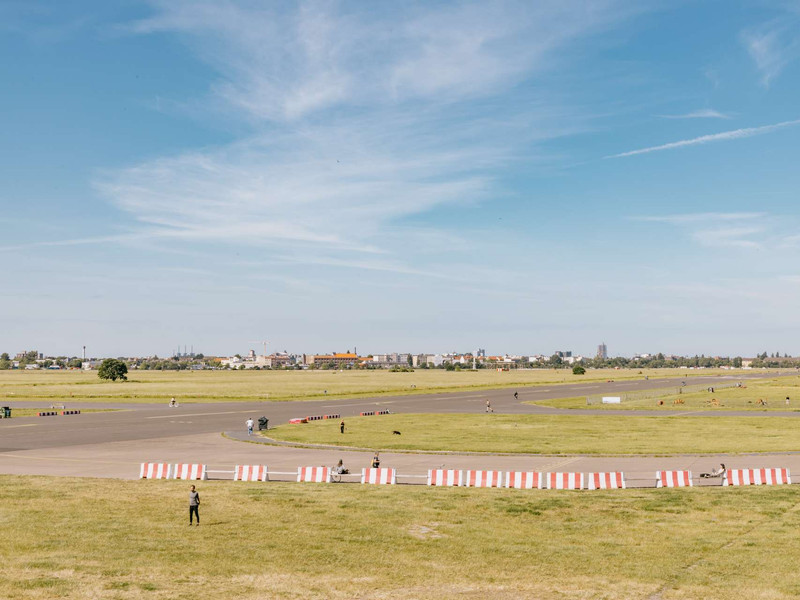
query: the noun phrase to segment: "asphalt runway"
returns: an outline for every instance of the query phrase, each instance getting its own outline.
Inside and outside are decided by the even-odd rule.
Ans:
[[[198,462],[210,465],[212,478],[227,479],[236,464],[267,464],[272,472],[294,473],[300,465],[332,465],[341,457],[352,470],[368,466],[372,453],[343,451],[339,449],[310,449],[247,443],[244,424],[247,418],[269,417],[271,426],[288,422],[290,418],[312,415],[340,413],[345,420],[367,410],[389,410],[394,413],[484,413],[487,398],[497,413],[590,414],[599,417],[628,415],[663,416],[675,415],[696,416],[721,415],[800,417],[800,412],[758,412],[652,411],[644,410],[624,411],[566,410],[523,404],[527,401],[586,395],[617,395],[625,392],[678,386],[680,379],[634,380],[517,388],[519,399],[513,398],[514,389],[489,390],[435,394],[293,402],[183,404],[176,408],[150,404],[124,404],[68,403],[68,408],[116,408],[120,411],[69,416],[0,419],[0,473],[124,478],[137,479],[141,462]],[[383,465],[396,467],[407,483],[418,482],[429,468],[596,471],[624,470],[631,486],[653,486],[656,469],[690,469],[696,472],[709,470],[721,461],[740,468],[767,467],[788,467],[800,473],[800,454],[716,456],[625,457],[540,456],[389,453],[383,453]],[[756,373],[743,377],[691,377],[690,384],[711,386],[734,381],[776,376]],[[31,406],[23,402],[11,406]]]

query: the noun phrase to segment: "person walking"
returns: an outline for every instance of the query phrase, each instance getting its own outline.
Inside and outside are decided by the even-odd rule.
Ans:
[[[189,496],[189,501],[190,527],[193,523],[193,516],[196,517],[196,526],[200,526],[199,509],[200,499],[199,494],[196,490],[195,485],[191,485]]]
[[[380,460],[379,453],[376,451],[372,460],[372,468],[380,468]]]
[[[343,434],[344,434],[345,430],[345,422],[342,420],[340,423],[340,433]]]
[[[519,399],[518,398],[518,392],[516,391],[515,390],[514,395],[515,400]]]
[[[490,401],[487,398],[486,403],[486,413],[494,412],[493,411]]]
[[[248,432],[248,436],[252,436],[254,424],[254,422],[252,418],[248,418],[246,422],[246,424]]]

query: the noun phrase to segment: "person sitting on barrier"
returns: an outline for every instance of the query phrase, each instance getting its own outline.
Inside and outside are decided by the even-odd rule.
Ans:
[[[343,461],[344,460],[340,459],[337,464],[334,468],[334,472],[338,474],[349,474],[349,470],[343,466]]]
[[[700,476],[702,478],[713,478],[724,477],[726,471],[726,467],[723,462],[717,469],[712,469],[712,473],[701,473]]]
[[[376,451],[372,460],[372,468],[380,468],[380,460],[379,453],[377,452]]]

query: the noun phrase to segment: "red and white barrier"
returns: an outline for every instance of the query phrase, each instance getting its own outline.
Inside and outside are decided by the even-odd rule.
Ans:
[[[396,484],[396,470],[393,468],[364,468],[362,471],[361,483],[378,484],[388,484],[392,485]]]
[[[237,465],[234,474],[234,481],[268,481],[268,470],[266,465]]]
[[[63,415],[77,415],[81,413],[81,411],[79,410],[62,410],[60,414]]]
[[[324,415],[323,418],[326,419],[339,419],[341,418],[341,414],[332,414],[330,415]]]
[[[502,487],[502,471],[489,471],[467,470],[461,472],[460,481],[459,485],[466,487]]]
[[[140,472],[140,479],[170,479],[172,472],[172,465],[167,463],[141,463]]]
[[[455,470],[434,469],[428,471],[427,485],[432,486],[458,486],[461,476],[461,471]]]
[[[588,490],[605,489],[626,489],[624,473],[620,472],[600,472],[598,473],[587,473]]]
[[[291,424],[295,424],[308,423],[307,418],[293,418],[289,420],[290,425]]]
[[[193,480],[207,480],[206,469],[206,465],[202,464],[174,464],[174,473],[173,475],[174,479]]]
[[[330,467],[321,467],[307,466],[305,467],[298,467],[297,481],[300,482],[326,483],[330,482]]]
[[[656,474],[656,487],[659,488],[666,487],[670,488],[679,487],[692,487],[693,485],[691,471],[658,471]]]
[[[318,415],[316,416],[308,416],[307,415],[306,420],[310,422],[310,421],[323,420],[324,417],[322,415]]]
[[[39,412],[38,411],[37,416],[57,416],[59,412],[53,411],[42,411],[44,412]]]
[[[376,412],[372,411],[366,411],[360,413],[360,416],[374,416]]]
[[[756,485],[773,485],[790,484],[791,482],[789,469],[783,468],[763,468],[761,469],[728,469],[724,477],[722,485],[727,486]]]
[[[505,487],[509,488],[528,489],[542,489],[543,481],[542,473],[536,472],[505,472]]]
[[[583,489],[584,479],[584,473],[564,472],[546,472],[547,489],[555,489],[578,490]]]

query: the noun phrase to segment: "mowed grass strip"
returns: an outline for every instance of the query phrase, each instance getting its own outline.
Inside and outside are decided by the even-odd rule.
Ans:
[[[438,369],[401,373],[394,373],[384,370],[320,371],[129,371],[129,381],[111,382],[100,380],[95,371],[0,371],[0,406],[3,401],[86,402],[167,403],[172,396],[180,402],[231,402],[277,400],[313,400],[347,397],[431,393],[588,382],[595,381],[671,377],[687,377],[686,373],[673,369],[647,370],[590,370],[584,375],[573,375],[570,369],[552,370],[516,370],[504,372],[488,369],[473,371],[447,371]],[[716,370],[693,371],[694,376],[731,375],[730,371]]]
[[[612,393],[606,394],[611,396],[618,395],[622,400],[620,404],[602,404],[599,397],[593,397],[593,403],[588,406],[586,396],[543,400],[529,402],[529,404],[571,409],[589,409],[610,411],[619,410],[648,409],[656,411],[675,410],[705,410],[717,412],[734,411],[800,411],[800,376],[789,376],[761,381],[746,381],[744,387],[716,387],[713,393],[705,390],[679,393],[680,387],[674,386],[666,389],[660,394],[655,390],[617,394]],[[758,400],[763,400],[766,404],[761,404]],[[789,404],[785,403],[789,396]]]
[[[797,492],[789,488],[634,490],[607,492],[563,492],[539,490],[470,489],[326,484],[200,482],[202,526],[188,528],[187,483],[171,481],[128,481],[0,476],[0,554],[3,558],[0,597],[11,599],[93,598],[110,599],[169,598],[311,599],[334,598],[600,598],[611,600],[639,598],[688,599],[792,598],[800,594],[800,549],[794,535],[800,524]]]
[[[467,451],[497,453],[590,454],[610,455],[623,454],[659,454],[763,452],[794,451],[800,449],[800,420],[763,417],[722,417],[676,416],[631,417],[602,413],[595,415],[512,415],[496,414],[397,414],[378,416],[345,418],[346,430],[341,435],[338,421],[316,421],[304,424],[277,426],[266,434],[273,439],[308,444],[325,444],[385,450]]]

